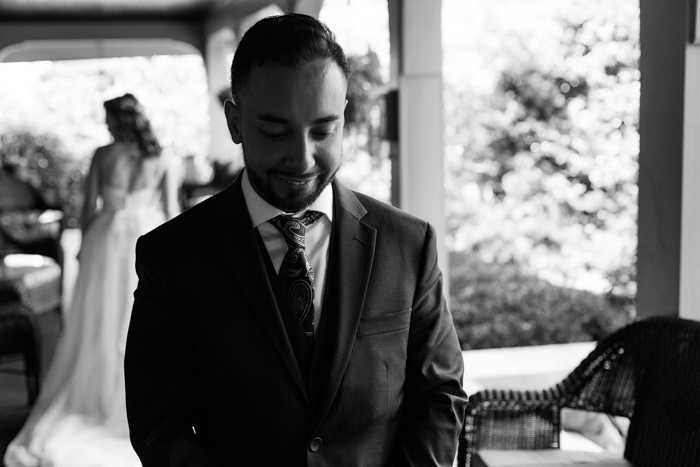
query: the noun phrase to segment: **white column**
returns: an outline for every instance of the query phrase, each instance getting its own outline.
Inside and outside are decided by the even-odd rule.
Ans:
[[[318,18],[323,2],[323,0],[293,0],[287,2],[287,7],[289,11],[293,11],[297,13],[301,13],[309,15]]]
[[[660,2],[656,0],[640,0],[640,41],[642,45],[642,58],[639,63],[641,79],[639,121],[640,135],[639,171],[638,184],[639,192],[637,272],[637,316],[642,318],[659,315],[678,316],[680,307],[682,212],[683,208],[683,174],[685,86],[688,10],[687,2]]]
[[[231,28],[223,28],[208,34],[205,47],[205,56],[209,89],[209,106],[211,139],[209,157],[210,161],[228,161],[233,160],[242,167],[242,154],[239,146],[234,145],[231,140],[226,123],[223,108],[217,95],[229,86],[229,79],[230,61],[235,48],[235,34]]]
[[[439,264],[445,278],[445,292],[448,293],[448,258],[445,244],[446,224],[444,216],[443,130],[441,11],[441,0],[406,0],[400,2],[401,20],[401,62],[399,66],[399,111],[400,119],[399,136],[400,158],[399,179],[400,189],[400,208],[426,220],[437,230]]]
[[[686,56],[684,126],[682,203],[681,226],[681,252],[680,305],[679,316],[686,318],[700,320],[700,187],[697,182],[700,178],[700,45],[687,46]]]

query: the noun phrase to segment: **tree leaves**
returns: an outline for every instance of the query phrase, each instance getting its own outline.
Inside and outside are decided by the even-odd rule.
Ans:
[[[637,67],[639,52],[639,10],[634,1],[611,2],[573,1],[566,11],[532,27],[547,31],[549,35],[501,29],[488,21],[492,28],[483,30],[472,52],[482,55],[481,62],[496,76],[489,90],[480,82],[447,83],[445,90],[448,129],[446,158],[449,231],[453,249],[478,251],[481,258],[490,261],[513,262],[528,272],[559,284],[603,293],[613,291],[634,295],[634,268],[636,241],[639,74]],[[464,27],[481,27],[470,23]]]

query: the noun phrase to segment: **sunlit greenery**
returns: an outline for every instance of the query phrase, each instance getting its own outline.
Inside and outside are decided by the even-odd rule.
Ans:
[[[639,15],[637,1],[606,2],[595,0],[568,1],[567,8],[548,23],[532,26],[533,34],[484,27],[472,50],[493,75],[486,83],[467,80],[446,84],[447,142],[446,148],[448,215],[453,250],[475,250],[482,260],[520,264],[524,271],[557,284],[632,297],[635,293],[634,268],[636,241],[639,74]],[[547,31],[546,35],[533,33],[538,26]]]
[[[634,316],[638,154],[639,58],[639,8],[637,0],[493,0],[443,0],[443,58],[445,121],[445,186],[451,290],[450,304],[464,349],[595,339]],[[94,149],[109,142],[102,101],[131,91],[141,100],[164,147],[176,156],[206,161],[209,145],[208,99],[203,61],[199,56],[162,57],[0,65],[0,153],[55,201],[66,203],[74,227],[82,180]],[[379,60],[387,54],[388,43],[360,51],[350,50],[352,70],[343,164],[339,177],[352,187],[388,202],[390,178],[387,141],[382,140],[382,95],[385,91],[388,63]],[[365,34],[373,31],[340,28],[341,34]],[[332,2],[335,8],[352,8],[353,2]],[[386,8],[385,0],[376,0],[377,8]],[[346,22],[341,11],[334,16]]]
[[[517,263],[485,262],[472,252],[452,252],[450,258],[451,309],[460,343],[463,350],[594,341],[606,336],[612,331],[621,327],[630,321],[632,311],[630,302],[624,299],[559,286],[530,274],[525,274]]]
[[[102,104],[106,100],[131,91],[141,101],[164,148],[178,158],[190,155],[205,159],[209,147],[208,98],[203,62],[200,56],[157,56],[149,58],[143,57],[77,61],[0,64],[0,154],[5,162],[18,166],[20,176],[31,181],[53,201],[63,204],[67,212],[68,227],[77,227],[76,215],[82,202],[81,183],[95,149],[110,142],[110,137],[104,122],[105,116]]]
[[[638,151],[639,61],[639,9],[636,0],[612,2],[589,0],[516,2],[505,0],[477,8],[473,2],[460,3],[466,21],[460,26],[471,35],[460,51],[469,71],[457,80],[448,72],[445,89],[446,121],[446,205],[451,255],[451,307],[463,349],[571,342],[597,339],[634,318]],[[503,19],[503,10],[514,9],[509,22]],[[468,4],[479,14],[467,15]]]

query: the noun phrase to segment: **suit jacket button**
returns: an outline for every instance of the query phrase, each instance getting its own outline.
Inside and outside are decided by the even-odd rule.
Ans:
[[[310,450],[314,452],[318,451],[321,447],[323,443],[321,438],[317,437],[316,437],[311,440],[311,441],[309,446]]]

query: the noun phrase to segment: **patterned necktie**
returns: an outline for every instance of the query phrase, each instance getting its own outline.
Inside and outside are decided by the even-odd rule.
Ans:
[[[299,218],[281,215],[269,220],[282,234],[287,244],[288,248],[279,271],[279,276],[283,283],[290,307],[301,325],[310,344],[314,343],[314,273],[305,251],[305,227],[312,224],[321,217],[322,213],[315,211],[307,211],[303,217]]]

